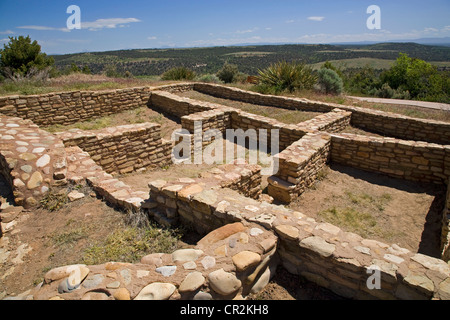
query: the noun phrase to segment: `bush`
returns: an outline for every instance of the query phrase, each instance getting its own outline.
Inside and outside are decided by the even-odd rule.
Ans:
[[[303,89],[312,89],[318,78],[313,73],[313,69],[302,63],[290,63],[283,61],[272,65],[264,70],[260,70],[258,78],[260,85],[258,88],[261,90],[271,91],[275,93],[279,93],[285,91],[294,92],[292,91]]]
[[[116,65],[107,65],[105,69],[105,74],[107,77],[114,78],[119,78],[121,75],[118,73]]]
[[[162,80],[194,80],[195,76],[195,72],[185,67],[176,67],[178,68],[173,68],[169,70],[162,75]]]
[[[90,70],[89,66],[85,65],[82,69],[81,72],[85,74],[89,74],[88,75],[92,74],[91,70]]]
[[[408,91],[411,98],[419,100],[423,100],[439,102],[446,102],[450,101],[450,88],[448,76],[444,73],[438,71],[436,67],[420,59],[410,57],[406,54],[400,53],[400,55],[392,68],[382,74],[381,77],[382,81],[388,83],[391,88],[398,91],[399,95],[403,92]]]
[[[347,92],[350,92],[358,94],[373,95],[376,90],[380,89],[382,84],[380,81],[378,71],[373,68],[369,66],[365,66],[356,70],[348,71],[346,73],[346,81],[345,85]]]
[[[197,78],[197,81],[201,82],[210,83],[214,83],[219,84],[223,82],[215,75],[213,74],[205,74]]]
[[[19,36],[18,38],[10,37],[9,43],[4,45],[4,48],[0,52],[0,72],[4,77],[17,81],[25,78],[28,79],[36,77],[43,78],[48,78],[49,67],[54,63],[54,59],[41,52],[41,46],[35,41],[31,42],[30,36],[25,37]]]
[[[389,84],[385,83],[384,83],[381,88],[382,89],[377,90],[376,95],[377,96],[381,98],[387,98],[389,99],[393,97],[396,92],[395,91],[395,90],[390,87]]]
[[[343,91],[343,83],[342,79],[338,74],[336,71],[327,68],[323,68],[318,71],[318,84],[320,87],[321,91],[326,93],[327,94],[335,94],[340,95]]]
[[[239,73],[238,66],[226,63],[225,64],[221,70],[217,73],[217,77],[222,81],[225,83],[231,83],[235,82],[237,77]]]

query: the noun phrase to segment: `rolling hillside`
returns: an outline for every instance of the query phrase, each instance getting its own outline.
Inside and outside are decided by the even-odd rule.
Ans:
[[[391,62],[395,60],[400,52],[406,53],[410,56],[433,62],[438,65],[447,66],[450,61],[450,47],[421,45],[413,43],[381,43],[372,45],[270,45],[180,49],[142,49],[84,53],[53,56],[55,60],[55,64],[58,69],[62,70],[74,63],[80,68],[87,65],[93,73],[97,74],[105,71],[107,67],[115,66],[117,72],[122,73],[129,71],[135,76],[145,76],[160,75],[172,67],[185,66],[194,70],[198,73],[215,73],[227,62],[238,65],[240,71],[249,74],[257,74],[259,69],[263,69],[273,63],[281,60],[294,61],[298,60],[310,64],[322,63],[328,60],[333,61],[345,60],[344,66],[351,68],[363,66],[367,63],[381,69],[388,68]]]

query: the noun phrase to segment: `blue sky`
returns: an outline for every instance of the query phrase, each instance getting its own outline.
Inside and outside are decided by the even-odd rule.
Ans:
[[[226,1],[182,0],[153,1],[131,0],[124,1],[48,0],[39,1],[19,0],[10,1],[0,0],[0,45],[7,42],[9,36],[29,35],[40,43],[44,52],[54,54],[125,49],[177,47],[221,46],[260,43],[322,43],[399,40],[425,38],[450,37],[450,0],[411,1],[361,0],[332,1],[328,0],[305,1],[301,0],[256,0]],[[381,10],[381,30],[368,30],[366,22],[370,15],[366,12],[369,5],[378,5]],[[70,15],[66,12],[69,5],[78,5],[81,11],[81,30],[68,30],[66,22]]]

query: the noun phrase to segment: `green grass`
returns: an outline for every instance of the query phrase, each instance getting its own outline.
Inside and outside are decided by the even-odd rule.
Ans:
[[[349,207],[342,208],[334,207],[329,208],[329,209],[319,212],[318,216],[326,221],[350,232],[356,233],[363,237],[367,237],[375,232],[374,228],[377,224],[376,219],[370,214],[358,211],[356,209]]]
[[[89,237],[90,227],[84,224],[79,226],[71,227],[70,226],[74,221],[70,219],[66,226],[70,230],[66,231],[57,233],[51,235],[51,242],[56,246],[71,245],[81,240]]]
[[[392,199],[391,195],[389,194],[384,194],[379,197],[375,197],[363,192],[360,193],[346,192],[347,197],[349,198],[352,204],[359,205],[367,207],[371,209],[376,209],[380,211],[384,211],[386,206]]]
[[[163,115],[159,113],[151,116],[145,115],[149,108],[145,107],[142,107],[131,110],[128,110],[114,115],[97,118],[86,121],[80,122],[70,125],[55,125],[49,126],[44,129],[52,133],[66,131],[72,129],[78,129],[90,131],[93,130],[98,130],[106,128],[111,127],[127,124],[138,124],[142,123],[147,122],[155,123],[163,125],[167,119]]]
[[[40,200],[40,207],[49,211],[52,212],[60,210],[63,206],[67,204],[69,200],[68,198],[68,194],[67,190],[63,189],[59,190],[50,189],[48,193]]]
[[[378,236],[385,239],[390,239],[396,234],[390,231],[381,229],[377,224],[377,218],[384,213],[387,205],[392,200],[392,196],[387,193],[377,196],[371,195],[363,192],[345,191],[344,203],[340,206],[333,206],[318,213],[318,216],[329,223],[336,225],[347,231],[356,233],[363,237]]]
[[[163,229],[160,229],[154,225],[149,225],[145,228],[129,227],[124,229],[120,229],[113,232],[105,239],[97,242],[93,244],[84,251],[83,258],[83,263],[90,265],[96,265],[112,261],[120,262],[137,263],[144,255],[152,253],[170,253],[177,249],[177,244],[181,237],[180,232]]]

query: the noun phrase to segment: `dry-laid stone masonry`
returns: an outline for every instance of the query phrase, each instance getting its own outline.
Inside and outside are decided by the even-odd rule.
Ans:
[[[319,223],[301,213],[271,203],[271,197],[261,195],[261,167],[235,162],[204,173],[197,179],[180,178],[174,181],[154,181],[149,183],[150,193],[136,191],[114,177],[111,173],[134,171],[148,158],[141,146],[165,160],[173,144],[161,140],[158,126],[150,124],[112,128],[94,132],[72,131],[55,136],[41,130],[30,121],[10,117],[17,115],[35,120],[39,124],[63,124],[100,115],[119,111],[144,105],[155,107],[181,118],[182,126],[192,134],[194,122],[200,120],[205,123],[202,133],[209,129],[217,129],[222,133],[227,129],[279,129],[281,145],[279,174],[269,178],[269,194],[278,201],[289,202],[313,183],[325,165],[331,161],[407,179],[438,183],[448,188],[450,155],[449,150],[450,125],[442,122],[421,120],[358,108],[291,98],[263,95],[217,85],[192,83],[160,87],[19,97],[0,98],[0,168],[15,192],[16,200],[29,205],[35,204],[52,185],[88,183],[97,194],[113,205],[124,210],[143,211],[163,225],[172,226],[180,223],[192,226],[198,233],[207,234],[193,249],[179,250],[171,254],[156,253],[143,258],[140,264],[112,262],[97,266],[73,265],[50,270],[42,283],[25,298],[34,299],[117,300],[240,299],[262,290],[273,275],[279,262],[292,273],[300,275],[344,297],[355,299],[450,299],[450,267],[446,262],[391,245],[363,238],[327,223]],[[275,120],[246,113],[237,109],[180,97],[172,93],[195,90],[223,98],[299,110],[325,112],[320,117],[295,125],[282,124]],[[372,138],[338,133],[349,124],[398,138]],[[443,259],[449,259],[448,247],[449,195],[443,213],[442,250]],[[375,271],[379,271],[381,287],[373,289],[368,283]],[[74,201],[80,195],[72,194]],[[407,137],[416,141],[403,141]]]
[[[419,119],[392,113],[364,108],[348,106],[330,103],[312,101],[304,98],[292,98],[269,95],[264,95],[235,88],[220,85],[205,83],[195,83],[193,89],[202,93],[211,95],[220,98],[235,100],[251,103],[288,109],[328,113],[337,108],[347,111],[352,113],[351,118],[351,125],[358,128],[372,132],[400,139],[422,141],[441,144],[448,144],[450,140],[450,124],[445,122],[423,119]]]
[[[277,238],[273,233],[253,224],[243,223],[235,223],[223,227],[214,231],[201,240],[195,248],[178,250],[170,254],[158,253],[143,257],[140,264],[117,263],[113,262],[97,266],[75,265],[56,268],[46,273],[43,283],[30,294],[34,299],[41,300],[194,300],[204,300],[241,299],[251,293],[257,293],[265,287],[274,273],[279,260],[276,253]]]
[[[279,161],[279,169],[277,174],[269,178],[269,182],[268,191],[271,196],[282,203],[290,203],[292,200],[300,195],[315,182],[320,171],[324,169],[329,160],[331,138],[328,133],[309,133],[276,156]]]
[[[397,246],[366,239],[327,223],[319,223],[299,212],[290,210],[280,206],[249,199],[232,190],[202,183],[203,178],[193,180],[157,181],[151,183],[151,195],[158,189],[160,200],[157,205],[173,200],[189,206],[190,211],[181,213],[185,206],[174,209],[189,222],[196,226],[201,222],[215,223],[219,228],[211,232],[192,249],[177,251],[172,254],[154,254],[143,258],[140,264],[109,263],[101,266],[78,266],[51,270],[45,277],[46,281],[31,294],[34,299],[142,299],[229,299],[245,297],[249,292],[256,293],[267,284],[275,268],[278,254],[281,262],[291,273],[298,274],[347,298],[360,299],[450,299],[450,266],[441,260],[418,254]],[[371,290],[368,286],[369,277],[375,269],[380,272],[381,288]],[[80,276],[77,283],[72,272],[78,268]]]
[[[8,117],[0,114],[0,172],[8,181],[14,194],[16,204],[27,208],[35,207],[52,186],[61,186],[67,184],[66,175],[67,170],[66,165],[65,150],[62,141],[51,134],[42,130],[36,125],[29,121],[14,117]]]
[[[408,141],[391,138],[381,138],[362,136],[350,134],[337,134],[332,136],[331,153],[331,161],[369,171],[379,172],[396,178],[400,178],[413,181],[430,182],[441,184],[447,183],[450,176],[450,145],[441,145],[417,141]]]
[[[141,169],[148,169],[167,166],[171,163],[172,142],[161,139],[161,124],[143,123],[143,124],[127,125],[91,131],[86,131],[78,129],[74,129],[64,132],[55,134],[64,142],[65,147],[78,146],[90,154],[92,159],[98,163],[104,170],[111,174],[123,174],[135,172]]]
[[[441,244],[442,259],[445,261],[450,261],[450,179],[449,181],[447,191],[446,199],[443,212],[443,220],[442,225],[443,225],[441,237]]]

